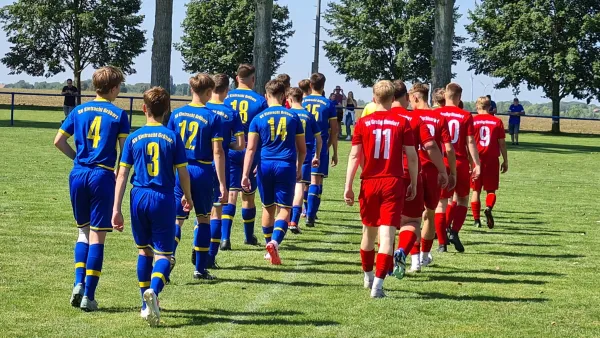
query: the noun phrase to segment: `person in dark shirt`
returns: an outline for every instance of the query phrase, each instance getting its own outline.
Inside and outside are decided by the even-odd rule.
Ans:
[[[65,117],[67,117],[71,111],[75,108],[76,104],[76,98],[79,94],[78,90],[73,84],[72,79],[67,79],[67,86],[64,86],[61,94],[66,97],[64,99],[63,109]]]

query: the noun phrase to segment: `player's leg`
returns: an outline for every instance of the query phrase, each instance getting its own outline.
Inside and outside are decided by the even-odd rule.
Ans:
[[[483,179],[483,188],[487,191],[486,202],[486,207],[484,213],[485,214],[488,228],[493,229],[495,224],[492,212],[496,202],[496,192],[499,188],[500,172],[500,164],[498,159],[494,159],[490,160],[486,160],[486,165],[488,168],[488,172]]]
[[[396,256],[394,252],[394,240],[397,227],[386,225],[381,225],[378,232],[379,238],[379,248],[376,260],[375,277],[373,281],[373,285],[371,291],[371,297],[374,298],[386,297],[383,291],[383,283],[393,264]],[[402,262],[398,261],[399,265],[405,260],[405,256],[400,258]]]
[[[154,254],[151,248],[151,226],[150,219],[146,213],[148,204],[152,200],[147,198],[147,193],[144,189],[132,188],[130,195],[130,203],[131,229],[134,240],[138,249],[137,272],[138,281],[140,289],[140,294],[142,301],[142,305],[140,314],[142,318],[147,319],[149,311],[144,300],[144,292],[150,288],[151,278],[154,258]],[[167,224],[171,223],[174,217],[172,216],[167,220]]]
[[[210,220],[211,238],[209,248],[209,260],[207,266],[210,268],[219,268],[216,264],[216,257],[218,253],[221,242],[222,232],[221,234],[222,226],[222,205],[214,204],[211,213]]]
[[[372,289],[375,276],[374,272],[375,258],[375,241],[378,235],[378,227],[372,226],[363,225],[362,237],[360,249],[361,261],[362,267],[364,274],[364,287],[368,289]],[[370,223],[365,220],[363,220],[363,223]]]
[[[311,183],[308,189],[307,204],[307,208],[306,212],[307,214],[307,218],[306,227],[314,227],[317,212],[320,205],[321,195],[320,193],[323,182],[323,175],[319,173],[315,173],[314,170],[311,176]]]
[[[174,192],[174,200],[176,208],[175,226],[174,227],[175,231],[174,240],[175,238],[174,244],[173,253],[170,258],[171,265],[170,268],[171,273],[176,264],[176,254],[178,246],[181,240],[182,234],[182,228],[185,222],[189,217],[189,212],[183,210],[183,206],[181,204],[181,200],[184,194],[179,181],[179,177],[180,176],[176,175],[176,182]],[[189,165],[188,170],[189,173],[193,191],[194,189],[192,178],[196,178],[199,173],[196,166]],[[195,255],[192,249],[192,264],[195,265]]]
[[[448,237],[447,233],[446,222],[446,212],[448,205],[448,198],[441,198],[434,212],[434,222],[439,245],[438,252],[447,252]]]
[[[276,183],[274,187],[275,189],[275,202],[279,209],[278,213],[275,220],[273,233],[272,242],[267,245],[267,250],[271,257],[271,263],[275,265],[281,264],[281,261],[279,253],[279,248],[286,234],[291,214],[291,210],[294,198],[294,193],[296,185],[294,183],[296,175],[296,166],[285,163],[279,163],[275,169],[275,175]]]
[[[228,204],[224,205],[222,209],[222,226],[221,243],[220,250],[231,250],[231,241],[230,239],[233,222],[235,215],[237,202],[239,191],[230,191],[229,193]]]
[[[79,307],[84,294],[86,273],[86,264],[89,250],[90,216],[90,199],[89,192],[87,188],[87,170],[85,171],[74,169],[70,174],[69,180],[70,196],[75,220],[77,224],[78,232],[78,236],[74,250],[75,275],[73,288],[70,302],[73,307]]]
[[[421,240],[419,231],[424,207],[424,198],[423,183],[421,175],[418,174],[417,193],[414,199],[410,201],[404,201],[404,205],[402,211],[401,227],[412,225],[417,229],[416,235],[417,235],[416,241],[410,250],[403,253],[407,254],[411,254],[411,267],[408,272],[420,272],[421,268]],[[407,186],[410,184],[410,178],[404,178],[404,185]],[[403,273],[398,277],[403,279]],[[398,242],[399,246],[398,249],[400,249],[400,239]],[[433,242],[433,236],[430,241]]]
[[[457,205],[457,196],[455,192],[448,200],[446,209],[446,213],[445,218],[446,222],[445,226],[447,231],[450,231],[452,224],[454,220],[454,217]]]
[[[301,217],[304,218],[305,218],[307,214],[308,204],[308,195],[309,187],[311,183],[310,182],[304,185],[303,196],[303,207]]]
[[[301,182],[296,183],[292,210],[291,218],[289,226],[290,231],[295,234],[300,234],[299,222],[302,210],[302,205],[303,201],[305,184]]]
[[[513,123],[509,123],[509,132],[511,139],[511,144],[514,145],[515,145],[515,139],[514,135],[515,131],[515,124]]]
[[[481,226],[480,216],[481,206],[480,198],[482,187],[482,177],[486,174],[482,163],[481,169],[481,173],[480,177],[476,180],[471,180],[471,183],[470,183],[472,191],[471,198],[471,207],[472,213],[474,220],[474,226],[480,228]]]
[[[256,213],[255,196],[256,188],[256,178],[251,177],[252,185],[252,192],[242,192],[242,210],[241,212],[244,225],[244,229],[245,239],[244,243],[248,245],[257,245],[258,241],[254,234]]]
[[[520,127],[520,123],[516,123],[518,124],[514,124],[514,137],[516,145],[519,145],[519,137]]]
[[[212,192],[212,167],[209,165],[196,165],[197,174],[193,176],[191,181],[192,189],[192,198],[194,202],[194,207],[196,215],[196,224],[194,228],[194,248],[196,260],[195,266],[194,279],[200,279],[213,280],[214,278],[207,269],[209,261],[209,250],[211,238],[210,216],[213,203],[213,194],[208,192]],[[195,166],[188,166],[188,169]]]

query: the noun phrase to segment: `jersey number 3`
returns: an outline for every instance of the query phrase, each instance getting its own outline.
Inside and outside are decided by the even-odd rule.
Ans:
[[[379,160],[381,151],[382,139],[383,138],[384,147],[383,154],[383,159],[389,159],[390,155],[391,139],[391,130],[389,129],[381,130],[383,129],[376,129],[372,131],[375,136],[375,141],[374,158]]]
[[[155,142],[147,143],[147,147],[146,151],[147,155],[151,157],[151,162],[147,164],[147,169],[149,176],[154,177],[158,175],[159,173],[159,155],[160,153],[159,148],[159,144]]]

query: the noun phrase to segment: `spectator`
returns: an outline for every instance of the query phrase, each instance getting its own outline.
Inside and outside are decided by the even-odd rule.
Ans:
[[[358,104],[357,103],[353,96],[353,92],[351,91],[350,91],[347,98],[346,103],[346,109],[344,119],[346,130],[347,137],[346,138],[347,141],[350,141],[352,137],[351,127],[354,123],[355,117],[355,109]]]
[[[64,101],[63,109],[65,117],[65,119],[76,106],[76,98],[79,94],[78,90],[73,84],[72,79],[67,79],[67,86],[64,86],[61,94],[65,96]]]
[[[489,111],[490,114],[495,115],[497,114],[497,106],[495,102],[491,99],[491,95],[486,95],[486,97],[490,100],[491,104]]]
[[[509,134],[511,135],[511,139],[512,145],[519,145],[519,138],[518,136],[520,128],[521,116],[526,115],[523,106],[519,102],[518,98],[515,98],[512,104],[509,109],[510,110],[509,115],[510,115],[509,120]]]
[[[345,103],[346,97],[343,91],[340,86],[336,86],[336,88],[330,97],[330,101],[332,96],[333,98],[332,100],[336,102],[336,110],[338,122],[340,126],[339,131],[338,138],[342,138],[342,128],[341,128],[344,112]]]

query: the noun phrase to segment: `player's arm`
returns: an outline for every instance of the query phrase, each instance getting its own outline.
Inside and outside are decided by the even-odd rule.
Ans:
[[[258,146],[259,138],[259,134],[256,132],[250,132],[248,135],[248,141],[244,161],[243,171],[242,178],[242,188],[248,191],[250,190],[250,181],[249,177],[252,170],[252,167]]]
[[[230,148],[234,150],[239,151],[243,150],[245,147],[245,141],[244,134],[243,132],[239,132],[234,135],[235,137],[235,142],[230,143]]]
[[[221,203],[225,203],[224,199],[226,199],[228,195],[226,183],[225,168],[225,155],[224,150],[222,144],[222,139],[213,139],[213,154],[217,176],[219,182],[221,195]]]
[[[479,177],[480,173],[480,162],[478,150],[473,136],[467,136],[468,147],[470,155],[472,159],[472,163],[474,164],[473,169],[473,174],[474,178],[475,178]]]
[[[113,228],[119,232],[123,231],[124,225],[124,219],[122,213],[122,204],[127,182],[129,175],[131,166],[130,164],[121,162],[119,166],[123,168],[118,172],[116,181],[115,190],[115,196],[113,208],[113,215],[112,220]]]
[[[72,160],[74,160],[76,156],[76,152],[75,151],[67,141],[70,136],[65,132],[61,129],[57,134],[54,141],[54,145],[64,154],[69,158]]]
[[[408,162],[409,172],[411,183],[411,190],[407,192],[407,200],[410,201],[416,197],[418,180],[418,157],[415,146],[410,145],[406,145],[408,146],[404,146],[404,151],[407,157]]]
[[[300,180],[302,176],[302,166],[304,162],[307,152],[305,135],[303,134],[298,134],[296,135],[295,144],[297,152],[297,161],[296,165],[297,171],[297,180]]]
[[[61,95],[67,95],[68,91],[67,93],[67,87],[63,87],[63,89],[61,93]]]
[[[185,211],[189,211],[193,208],[193,204],[191,190],[191,181],[189,173],[186,166],[178,166],[177,170],[179,181],[184,194],[182,201],[183,206]]]
[[[362,144],[356,144],[352,146],[349,157],[346,175],[344,198],[346,203],[350,206],[354,205],[354,200],[353,183],[359,166],[363,161],[363,155],[362,148],[363,148]]]
[[[501,153],[502,159],[503,157],[503,162],[501,165],[501,170],[502,174],[507,172],[509,167],[508,164],[508,157],[506,144],[505,139],[499,139],[498,141]]]
[[[320,154],[322,149],[323,144],[322,139],[320,132],[314,135],[316,143],[316,149],[312,162],[313,167],[315,167],[319,165],[320,158]]]
[[[436,167],[439,173],[438,179],[439,183],[442,188],[446,188],[448,181],[448,177],[445,165],[443,161],[443,157],[441,151],[434,140],[430,140],[432,141],[426,142],[423,146],[424,150],[426,151],[431,161]]]

